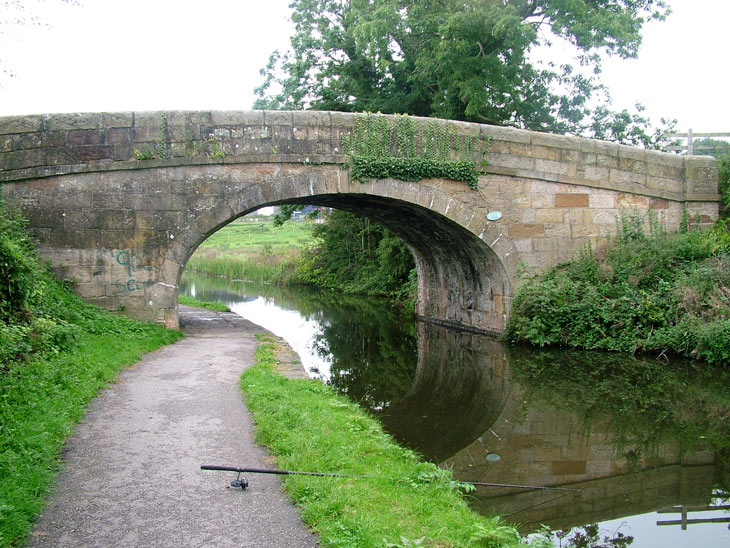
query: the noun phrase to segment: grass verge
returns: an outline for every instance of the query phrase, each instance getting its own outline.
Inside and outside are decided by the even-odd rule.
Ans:
[[[192,297],[180,295],[178,299],[179,304],[216,311],[223,312],[230,312],[230,308],[223,304],[218,302],[202,301],[196,299]]]
[[[382,429],[379,423],[360,408],[319,381],[286,379],[275,372],[274,345],[261,336],[263,343],[257,351],[257,364],[242,375],[241,386],[257,423],[257,441],[269,447],[281,468],[296,470],[375,476],[382,479],[328,478],[289,476],[283,482],[288,494],[300,508],[304,520],[319,536],[322,547],[382,548],[389,546],[468,547],[495,547],[520,545],[521,541],[515,529],[496,518],[483,517],[470,509],[463,498],[460,485],[451,478],[451,474],[431,463],[423,462],[411,451],[398,446]]]
[[[85,407],[98,391],[108,384],[124,366],[138,361],[142,354],[176,341],[182,334],[156,325],[140,323],[124,317],[101,314],[96,326],[100,333],[80,332],[75,349],[48,355],[35,356],[25,361],[13,363],[0,377],[0,530],[0,547],[20,546],[29,532],[35,517],[43,507],[45,494],[53,481],[60,462],[59,452],[74,426],[83,415]]]

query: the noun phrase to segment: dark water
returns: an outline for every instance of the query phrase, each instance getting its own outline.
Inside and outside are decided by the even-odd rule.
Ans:
[[[297,350],[311,376],[322,378],[378,416],[388,431],[401,443],[448,468],[462,481],[577,489],[571,492],[482,486],[469,495],[473,507],[487,514],[499,514],[528,534],[546,525],[553,529],[572,529],[598,522],[600,538],[618,533],[635,537],[632,543],[609,542],[601,545],[647,547],[730,546],[729,513],[730,487],[730,377],[685,363],[666,363],[605,354],[508,348],[491,339],[409,320],[392,309],[387,302],[326,292],[252,285],[185,275],[180,293],[226,303],[235,311],[286,339]],[[683,512],[688,525],[681,525]]]

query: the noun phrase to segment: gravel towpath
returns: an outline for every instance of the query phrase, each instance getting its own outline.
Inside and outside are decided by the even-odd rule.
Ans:
[[[258,342],[254,335],[264,330],[232,313],[218,313],[181,306],[181,327],[187,336],[177,343],[157,350],[122,372],[117,381],[95,399],[64,450],[64,467],[59,475],[55,489],[28,542],[31,548],[94,548],[273,547],[301,548],[317,546],[317,538],[305,528],[294,506],[284,497],[278,478],[265,475],[247,476],[251,484],[246,491],[225,488],[235,473],[200,471],[200,464],[261,467],[273,464],[264,449],[253,444],[253,424],[238,387],[239,374],[254,363],[254,355]]]

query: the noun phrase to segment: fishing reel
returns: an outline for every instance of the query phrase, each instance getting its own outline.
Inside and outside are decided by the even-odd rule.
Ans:
[[[245,477],[241,477],[241,473],[239,471],[237,478],[231,482],[228,488],[232,487],[233,488],[239,488],[243,491],[249,486],[249,482]]]

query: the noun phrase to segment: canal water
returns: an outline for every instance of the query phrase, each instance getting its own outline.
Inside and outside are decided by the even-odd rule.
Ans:
[[[500,514],[526,534],[537,534],[544,528],[568,532],[561,546],[703,547],[730,546],[730,377],[685,363],[667,363],[606,354],[505,347],[493,339],[409,320],[383,300],[305,289],[249,284],[185,273],[179,293],[227,304],[233,311],[284,338],[298,352],[309,375],[326,382],[379,417],[385,428],[400,442],[452,471],[460,481],[559,488],[564,490],[542,490],[513,487],[480,486],[467,495],[472,506],[485,514]]]

